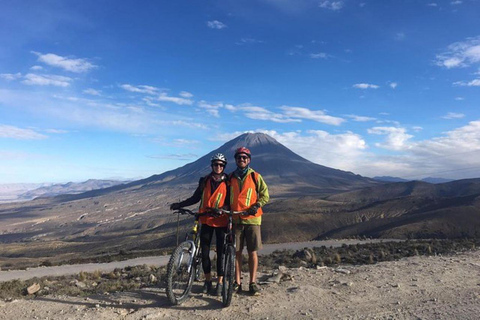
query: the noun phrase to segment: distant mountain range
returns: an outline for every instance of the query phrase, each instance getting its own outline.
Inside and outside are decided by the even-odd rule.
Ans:
[[[416,180],[410,180],[397,177],[387,176],[377,176],[372,178],[375,180],[386,182],[405,182],[414,181]],[[453,179],[437,178],[431,177],[427,177],[417,181],[420,181],[435,184],[444,183],[454,181]]]
[[[91,179],[84,182],[74,183],[76,182],[70,182],[63,184],[41,183],[43,184],[4,184],[0,185],[0,203],[19,201],[26,201],[34,199],[38,197],[52,197],[64,194],[76,194],[83,193],[87,191],[102,189],[126,183],[128,181],[106,180]]]

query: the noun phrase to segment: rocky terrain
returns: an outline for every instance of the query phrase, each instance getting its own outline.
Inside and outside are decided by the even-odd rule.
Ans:
[[[281,268],[260,275],[261,295],[256,297],[241,294],[234,295],[231,307],[223,309],[219,298],[200,294],[200,282],[194,286],[192,298],[180,306],[170,306],[162,287],[86,297],[50,296],[0,302],[0,319],[176,319],[386,319],[477,319],[480,312],[480,251],[469,252],[448,256],[417,256],[394,261],[362,266],[319,267],[315,269],[297,268]]]

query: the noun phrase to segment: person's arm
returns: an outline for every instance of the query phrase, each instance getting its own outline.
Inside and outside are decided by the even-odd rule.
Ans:
[[[201,199],[203,191],[204,185],[204,177],[200,178],[198,186],[193,195],[189,198],[183,201],[177,203],[173,203],[170,207],[172,210],[176,210],[176,209],[189,206],[198,203]]]
[[[231,209],[230,208],[230,186],[228,182],[225,182],[227,187],[227,190],[224,203],[223,208],[225,208],[227,210]]]
[[[257,184],[258,198],[256,203],[261,207],[268,203],[269,199],[269,193],[267,185],[264,180],[262,176],[258,174]]]

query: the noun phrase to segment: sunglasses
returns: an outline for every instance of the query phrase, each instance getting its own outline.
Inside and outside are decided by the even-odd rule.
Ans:
[[[249,158],[248,156],[238,156],[237,155],[236,160],[245,160]]]
[[[223,168],[224,166],[225,168],[225,164],[221,163],[213,163],[212,166],[218,166]]]

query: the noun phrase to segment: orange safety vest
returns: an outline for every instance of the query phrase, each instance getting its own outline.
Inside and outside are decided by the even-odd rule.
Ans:
[[[207,208],[219,208],[223,207],[225,200],[227,192],[227,185],[225,181],[222,181],[217,188],[212,194],[212,190],[210,177],[205,179],[205,186],[203,190],[199,211],[201,213],[207,212]],[[226,215],[222,215],[218,217],[206,216],[200,216],[199,221],[201,224],[205,224],[214,227],[227,227],[228,219]]]
[[[251,206],[257,202],[258,197],[256,189],[256,184],[253,179],[251,174],[247,174],[243,183],[242,190],[240,190],[241,181],[233,174],[230,179],[230,206],[233,211],[244,211],[248,210]],[[241,219],[249,219],[259,217],[263,214],[262,208],[259,208],[254,216],[249,215],[247,216],[240,216]],[[254,172],[255,176],[255,180],[258,181],[258,173]]]

